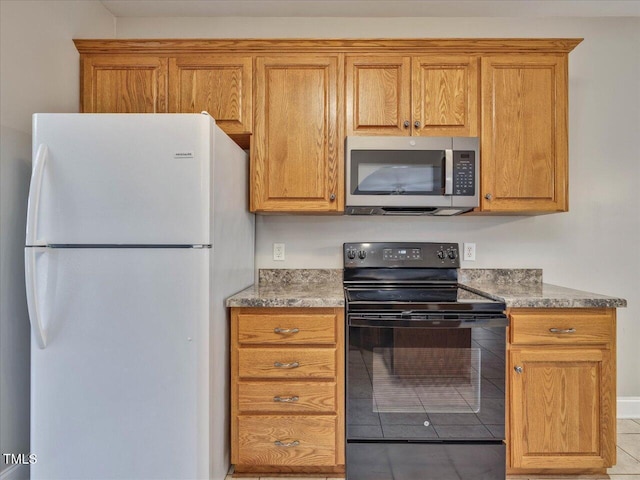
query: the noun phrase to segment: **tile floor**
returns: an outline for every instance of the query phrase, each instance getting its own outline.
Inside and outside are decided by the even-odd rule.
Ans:
[[[608,478],[612,480],[640,480],[640,419],[619,419],[617,423],[617,464],[612,468],[608,470],[609,477],[585,476],[557,476],[541,477],[523,476],[507,477],[515,480],[559,480],[584,479],[588,478],[592,480]],[[283,477],[261,477],[260,480],[283,480]],[[311,477],[284,477],[288,480],[301,480]],[[316,480],[332,480],[336,477],[312,477]],[[226,480],[232,480],[232,475],[228,475]],[[255,476],[252,480],[258,480]]]

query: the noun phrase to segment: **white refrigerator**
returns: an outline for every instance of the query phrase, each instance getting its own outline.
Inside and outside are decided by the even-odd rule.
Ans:
[[[25,256],[27,301],[32,330],[31,373],[31,451],[38,460],[31,465],[31,480],[78,479],[223,479],[229,467],[229,415],[228,316],[224,299],[254,282],[254,216],[248,212],[248,156],[205,114],[37,114],[33,116],[33,168],[29,194]]]

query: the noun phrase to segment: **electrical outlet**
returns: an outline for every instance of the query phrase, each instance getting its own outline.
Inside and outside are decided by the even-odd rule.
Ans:
[[[463,246],[463,260],[468,261],[475,261],[476,259],[476,244],[474,243],[464,243]]]
[[[273,260],[276,261],[284,261],[285,259],[285,244],[283,243],[274,243],[273,246]]]

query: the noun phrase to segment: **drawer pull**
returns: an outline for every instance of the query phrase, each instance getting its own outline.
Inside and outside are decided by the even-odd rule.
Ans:
[[[297,328],[288,329],[277,327],[274,329],[274,333],[279,334],[294,334],[299,332],[299,329]]]
[[[575,328],[563,329],[555,328],[551,328],[550,327],[549,332],[559,334],[572,334],[576,332],[576,330]]]
[[[300,399],[299,398],[298,396],[294,396],[286,397],[275,396],[273,400],[276,402],[289,403],[296,402]]]
[[[274,442],[275,445],[279,447],[293,447],[301,445],[299,444],[301,443],[297,440],[295,440],[291,442],[283,442],[279,440],[278,440]]]
[[[514,370],[516,373],[521,374],[523,371],[523,367],[521,366],[516,366],[515,365]]]
[[[274,367],[281,368],[297,368],[300,366],[299,362],[285,363],[278,362],[274,362]]]

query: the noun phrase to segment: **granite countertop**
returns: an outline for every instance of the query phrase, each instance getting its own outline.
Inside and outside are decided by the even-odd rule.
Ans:
[[[248,288],[227,299],[226,303],[227,307],[343,307],[345,303],[342,279],[342,270],[311,270],[301,269],[289,270],[285,269],[259,270],[259,283]]]
[[[459,282],[471,290],[506,303],[506,307],[557,308],[611,308],[626,307],[627,303],[625,299],[607,296],[543,283],[541,269],[460,269],[459,274]],[[273,270],[259,270],[259,284],[250,287],[227,299],[226,306],[231,307],[341,307],[345,305],[342,281],[342,270],[336,270],[277,269]]]
[[[517,284],[501,285],[489,282],[466,282],[462,284],[474,291],[488,296],[496,300],[504,301],[507,307],[552,308],[611,308],[626,307],[627,303],[625,299],[607,296],[544,283],[536,285],[521,285]]]

